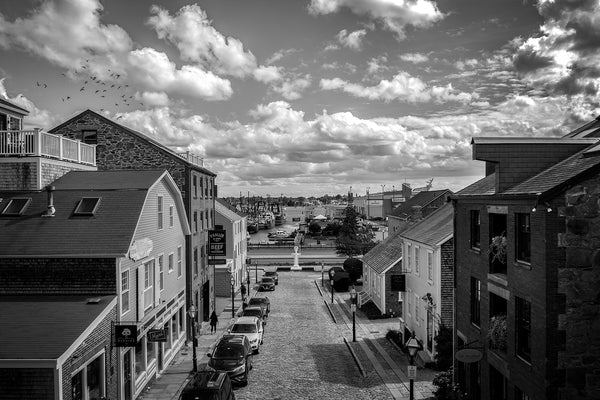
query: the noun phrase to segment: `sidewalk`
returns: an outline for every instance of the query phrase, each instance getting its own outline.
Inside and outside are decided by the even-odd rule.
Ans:
[[[191,372],[193,368],[193,354],[191,341],[183,346],[170,364],[167,370],[147,387],[137,398],[145,400],[178,400],[180,392],[189,380]],[[215,310],[222,310],[218,316],[217,332],[214,334],[210,334],[210,326],[208,322],[204,322],[200,330],[200,335],[197,336],[198,344],[196,349],[198,370],[201,371],[206,365],[209,359],[206,355],[213,344],[225,333],[227,328],[232,324],[233,320],[231,312],[231,297],[215,297],[216,302]],[[241,295],[238,291],[234,299],[234,306],[236,309],[236,314],[241,309],[242,303]]]

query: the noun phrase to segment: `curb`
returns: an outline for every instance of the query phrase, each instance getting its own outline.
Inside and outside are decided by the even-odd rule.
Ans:
[[[367,375],[363,366],[355,352],[348,341],[344,336],[343,338],[344,342],[349,350],[360,372],[363,377],[366,377]]]

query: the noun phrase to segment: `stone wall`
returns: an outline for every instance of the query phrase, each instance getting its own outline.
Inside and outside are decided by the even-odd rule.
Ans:
[[[564,345],[558,355],[558,371],[564,371],[564,388],[559,389],[561,399],[600,399],[600,177],[594,177],[567,191],[564,213],[566,221],[566,233],[559,238],[559,245],[564,246],[566,251],[566,262],[563,268],[559,268],[558,292],[564,294],[564,301],[559,314],[559,330],[564,337]]]

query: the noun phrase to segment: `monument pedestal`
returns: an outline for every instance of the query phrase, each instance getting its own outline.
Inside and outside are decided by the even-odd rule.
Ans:
[[[294,253],[291,254],[294,256],[294,264],[291,268],[292,271],[299,271],[302,269],[299,264],[299,258],[300,254],[298,251],[298,246],[294,246]]]

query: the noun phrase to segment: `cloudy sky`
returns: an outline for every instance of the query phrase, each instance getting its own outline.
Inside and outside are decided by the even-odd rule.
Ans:
[[[50,129],[88,107],[180,150],[189,150],[202,155],[210,169],[216,173],[221,195],[316,195],[352,192],[364,195],[367,187],[373,192],[407,182],[418,188],[434,177],[433,188],[458,190],[483,176],[483,163],[471,160],[470,139],[474,136],[559,136],[600,115],[600,0],[209,0],[190,3],[180,0],[159,1],[131,0],[7,0],[0,6],[0,94],[32,110],[27,125]]]

